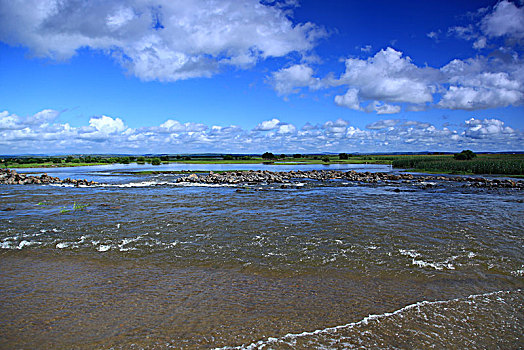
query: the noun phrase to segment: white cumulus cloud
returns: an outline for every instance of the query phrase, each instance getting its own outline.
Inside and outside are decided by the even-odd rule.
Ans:
[[[362,99],[371,100],[376,100],[388,102],[405,102],[419,104],[433,101],[431,81],[431,76],[437,72],[430,68],[421,68],[414,65],[409,57],[403,57],[402,52],[389,48],[382,50],[366,60],[351,58],[345,60],[346,70],[340,78],[340,83],[346,84],[358,90],[358,94]]]
[[[305,64],[298,64],[290,67],[281,69],[277,72],[273,72],[271,81],[276,91],[281,95],[293,93],[297,93],[299,87],[308,87],[311,89],[317,89],[323,86],[320,79],[313,76],[313,69]]]
[[[281,57],[293,52],[304,54],[313,48],[317,39],[325,36],[325,31],[312,23],[293,24],[282,7],[262,4],[255,0],[236,1],[232,0],[213,1],[201,0],[180,1],[160,0],[143,1],[139,0],[90,1],[66,0],[14,0],[2,2],[0,6],[0,39],[8,44],[28,46],[32,53],[37,56],[61,60],[70,58],[82,47],[109,53],[130,72],[143,80],[175,81],[181,79],[210,76],[226,65],[243,68],[269,57]]]
[[[259,131],[267,131],[275,129],[279,126],[280,122],[280,120],[276,118],[273,118],[273,119],[266,121],[264,121],[260,123],[256,126],[254,130]]]
[[[488,138],[498,138],[512,136],[516,135],[516,131],[510,127],[506,126],[504,122],[500,120],[496,119],[479,119],[471,118],[465,122],[466,125],[465,136],[477,139]]]
[[[501,1],[495,5],[492,13],[487,14],[482,20],[480,25],[483,32],[487,35],[492,37],[501,36],[507,36],[517,38],[524,38],[524,7],[517,7],[514,3],[507,1]]]
[[[123,122],[119,117],[114,119],[110,117],[106,116],[102,116],[100,117],[94,117],[89,119],[89,125],[99,132],[105,134],[110,134],[119,133],[125,130],[126,128]]]

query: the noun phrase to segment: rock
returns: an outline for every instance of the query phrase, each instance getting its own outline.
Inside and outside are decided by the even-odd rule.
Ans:
[[[34,176],[19,174],[14,170],[4,169],[0,169],[0,184],[17,184],[21,185],[30,184],[74,184],[75,186],[84,185],[90,186],[97,183],[93,181],[89,181],[85,179],[81,180],[69,179],[69,178],[61,180],[57,177],[52,177],[46,174],[43,174],[39,176]]]

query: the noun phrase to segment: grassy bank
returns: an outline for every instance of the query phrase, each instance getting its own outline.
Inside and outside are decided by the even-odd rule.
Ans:
[[[155,157],[134,156],[118,157],[89,156],[74,158],[70,156],[61,158],[55,157],[2,159],[2,166],[12,168],[25,168],[67,167],[112,164],[126,164],[133,163],[153,165],[178,163],[179,164],[248,164],[299,165],[322,164],[388,164],[396,168],[400,168],[423,172],[461,174],[489,174],[512,175],[524,175],[524,154],[480,154],[472,160],[455,160],[452,154],[437,155],[342,155],[302,155],[296,156],[284,155],[276,156],[272,159],[264,159],[258,156],[163,156],[159,158]]]
[[[73,161],[66,159],[55,158],[51,160],[48,158],[24,158],[4,159],[2,163],[2,167],[17,168],[40,168],[69,167],[112,164],[124,164],[137,163],[141,165],[180,164],[263,164],[286,165],[328,164],[390,164],[390,161],[378,159],[378,157],[364,156],[354,156],[347,159],[340,159],[338,155],[309,155],[301,157],[278,157],[274,159],[264,159],[261,157],[235,157],[232,159],[225,159],[221,157],[205,157],[201,156],[195,157],[164,157],[164,159],[139,157],[109,157],[105,158],[97,157],[85,162],[83,158],[78,158]]]

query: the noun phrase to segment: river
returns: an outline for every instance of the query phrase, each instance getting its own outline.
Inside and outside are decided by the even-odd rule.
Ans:
[[[330,349],[365,348],[422,348],[515,349],[523,347],[524,263],[524,203],[521,191],[514,189],[473,189],[437,181],[429,187],[413,182],[358,184],[341,181],[318,182],[303,180],[281,189],[278,185],[240,185],[236,186],[175,184],[176,174],[131,174],[137,170],[266,170],[325,169],[368,171],[394,171],[384,165],[335,166],[259,165],[182,165],[147,167],[136,165],[23,170],[30,173],[46,172],[57,177],[87,178],[104,184],[93,188],[43,185],[0,185],[0,348],[157,349],[171,348]]]

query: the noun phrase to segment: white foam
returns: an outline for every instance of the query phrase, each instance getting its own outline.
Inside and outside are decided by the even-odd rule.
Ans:
[[[428,267],[432,268],[436,270],[441,270],[446,269],[453,270],[456,268],[448,261],[456,259],[456,257],[452,257],[443,262],[429,262],[421,259],[417,259],[422,255],[414,250],[407,250],[399,249],[400,254],[411,257],[412,259],[412,264],[416,266],[424,268]]]
[[[144,181],[140,182],[133,182],[125,184],[99,184],[95,186],[102,187],[114,187],[122,188],[143,187],[149,187],[159,185],[164,185],[169,184],[168,182],[148,181]]]
[[[437,263],[429,262],[422,260],[413,259],[411,264],[421,267],[429,267],[433,268],[437,270],[442,270],[445,268],[453,270],[455,268],[452,264],[448,263]]]
[[[28,246],[34,245],[36,244],[40,244],[40,242],[31,241],[23,240],[18,244],[17,249],[23,249],[23,247]]]
[[[415,258],[421,255],[420,254],[413,250],[407,250],[399,249],[400,254],[414,258]]]
[[[273,344],[277,344],[281,342],[293,342],[298,338],[323,334],[331,334],[343,329],[351,329],[362,325],[366,325],[371,322],[376,321],[378,322],[382,319],[397,315],[409,310],[423,307],[429,305],[447,304],[448,303],[462,301],[470,302],[475,299],[497,295],[502,295],[514,292],[521,293],[520,289],[510,291],[502,291],[490,292],[482,294],[471,295],[464,298],[456,298],[447,300],[427,301],[422,301],[411,304],[391,312],[386,312],[382,314],[372,314],[358,321],[345,324],[312,331],[305,331],[301,333],[289,333],[279,338],[270,337],[265,340],[261,340],[250,344],[233,347],[228,346],[220,348],[215,348],[215,350],[224,349],[253,349],[264,348]]]
[[[5,241],[1,243],[0,244],[0,248],[5,249],[12,249],[12,247],[10,243],[10,242]]]
[[[107,251],[112,247],[109,245],[100,245],[97,249],[98,251],[103,252]]]
[[[236,187],[242,185],[241,183],[235,184],[213,184],[201,183],[185,182],[181,182],[179,183],[169,183],[172,185],[187,187]]]
[[[119,250],[121,251],[136,250],[136,248],[131,248],[127,247],[125,248],[123,247],[130,243],[135,242],[141,239],[144,235],[139,235],[139,236],[132,238],[124,238],[120,244],[118,244]]]

